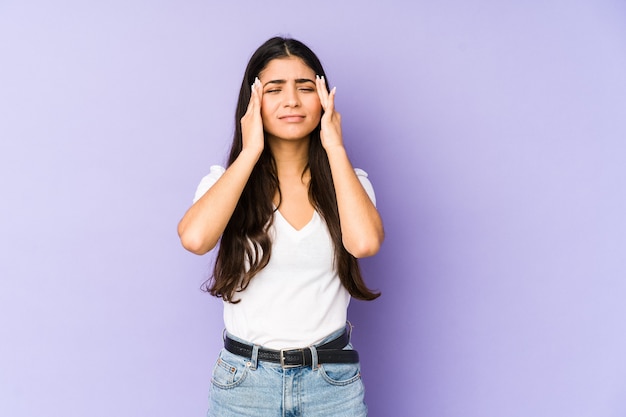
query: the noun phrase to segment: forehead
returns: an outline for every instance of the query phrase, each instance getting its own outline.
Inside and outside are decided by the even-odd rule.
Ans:
[[[283,80],[308,78],[313,80],[315,77],[315,72],[308,66],[304,62],[301,58],[295,57],[286,57],[271,60],[265,68],[260,72],[259,77],[262,81],[267,79],[268,80],[280,79]]]

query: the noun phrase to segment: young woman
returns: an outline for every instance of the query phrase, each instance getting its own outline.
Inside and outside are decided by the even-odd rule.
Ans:
[[[383,240],[383,225],[376,209],[373,190],[365,172],[352,167],[343,144],[340,116],[334,108],[335,88],[329,91],[321,62],[307,46],[294,39],[272,38],[259,47],[248,63],[240,91],[235,120],[235,132],[227,168],[214,165],[198,187],[194,203],[179,223],[178,232],[183,246],[194,254],[206,254],[220,242],[212,279],[206,282],[207,292],[224,299],[225,344],[213,371],[208,416],[244,416],[366,416],[357,352],[352,349],[346,324],[347,308],[351,296],[364,300],[373,300],[380,295],[369,290],[362,279],[357,259],[376,254]]]

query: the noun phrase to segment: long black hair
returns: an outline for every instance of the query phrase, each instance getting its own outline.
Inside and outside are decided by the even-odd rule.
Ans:
[[[267,265],[271,257],[272,241],[268,231],[272,224],[274,215],[273,196],[280,191],[275,161],[267,143],[251,174],[234,211],[222,235],[212,277],[204,285],[208,292],[229,302],[236,303],[236,293],[247,288],[252,278]],[[364,300],[372,300],[381,295],[368,289],[363,280],[357,260],[343,246],[336,196],[328,158],[320,139],[320,124],[310,134],[307,168],[311,176],[308,195],[311,203],[325,221],[334,245],[334,265],[342,283],[353,297]],[[275,37],[268,40],[255,51],[248,64],[241,85],[235,116],[235,131],[228,161],[228,166],[234,162],[242,150],[242,140],[241,119],[246,113],[251,94],[251,86],[262,70],[274,59],[298,57],[318,75],[327,78],[320,61],[313,51],[301,42],[294,39]]]

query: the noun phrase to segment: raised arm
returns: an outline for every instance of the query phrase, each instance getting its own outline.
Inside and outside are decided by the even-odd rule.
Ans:
[[[201,255],[206,253],[215,247],[233,213],[238,201],[252,171],[261,154],[264,145],[263,126],[260,113],[262,94],[261,85],[257,78],[252,87],[252,93],[246,114],[241,119],[243,145],[242,150],[237,158],[210,189],[188,209],[178,225],[178,233],[183,247],[193,253]]]
[[[342,233],[343,244],[347,251],[357,258],[371,256],[377,253],[384,239],[384,232],[381,218],[375,206],[360,182],[350,162],[343,144],[340,115],[334,108],[335,87],[328,93],[324,79],[318,77],[316,81],[317,89],[324,112],[321,122],[321,140],[328,157],[336,193]]]

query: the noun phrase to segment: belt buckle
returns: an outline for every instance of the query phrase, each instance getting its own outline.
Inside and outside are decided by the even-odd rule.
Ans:
[[[287,369],[294,368],[302,366],[304,366],[305,362],[305,360],[304,349],[300,348],[290,348],[288,349],[280,349],[279,354],[280,364],[282,369]],[[285,353],[290,353],[294,352],[294,353],[299,350],[302,355],[302,360],[301,364],[285,364]]]

